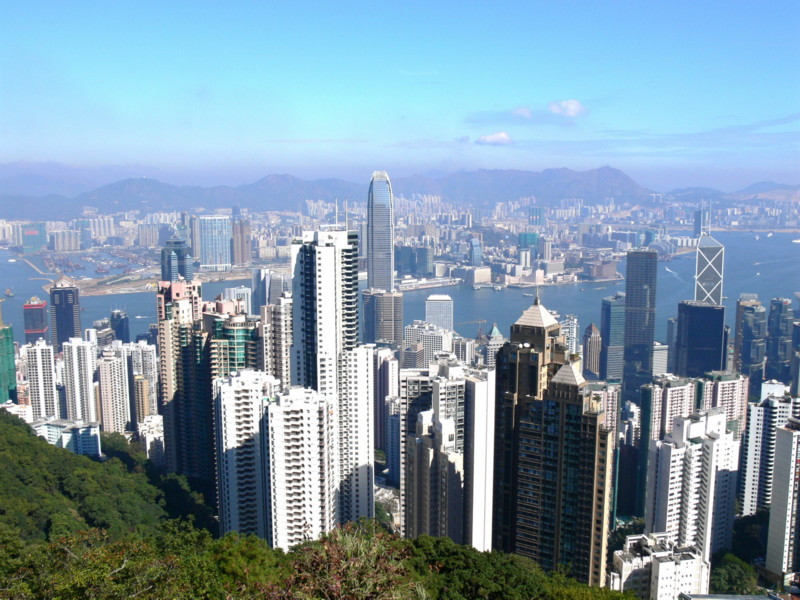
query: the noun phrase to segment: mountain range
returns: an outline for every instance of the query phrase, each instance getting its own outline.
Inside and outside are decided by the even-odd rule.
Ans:
[[[358,184],[339,179],[303,180],[287,174],[270,175],[246,185],[205,187],[172,185],[148,178],[130,178],[72,195],[67,191],[76,189],[74,181],[67,181],[59,188],[59,181],[30,175],[0,178],[0,217],[8,219],[36,218],[53,220],[75,218],[87,206],[100,208],[102,212],[137,210],[144,212],[202,209],[206,211],[237,206],[257,211],[301,211],[306,200],[365,202],[368,194],[368,182]],[[417,176],[392,179],[395,196],[437,195],[447,202],[472,207],[491,207],[496,203],[534,195],[542,205],[551,205],[563,199],[582,198],[589,204],[613,197],[616,203],[650,204],[658,198],[620,170],[607,166],[586,171],[575,171],[565,168],[547,169],[540,172],[516,170],[482,170],[454,173],[439,177]],[[731,195],[709,188],[685,188],[668,193],[684,201],[761,198],[800,200],[800,187],[761,181]],[[60,188],[66,193],[47,193]]]

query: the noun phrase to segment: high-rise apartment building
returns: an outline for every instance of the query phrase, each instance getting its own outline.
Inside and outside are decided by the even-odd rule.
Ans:
[[[434,324],[443,329],[453,330],[454,324],[454,306],[452,298],[448,295],[440,294],[429,295],[426,300],[425,305],[425,321]]]
[[[675,359],[675,374],[686,377],[701,377],[707,372],[725,370],[727,365],[728,339],[728,330],[725,324],[724,306],[697,301],[683,301],[678,306],[678,317],[674,351]]]
[[[230,270],[232,263],[232,229],[230,217],[222,215],[208,215],[199,217],[200,255],[200,267],[206,269],[214,271],[223,271]]]
[[[754,515],[758,510],[768,510],[772,502],[773,479],[776,468],[780,469],[783,465],[776,465],[775,459],[777,430],[785,425],[791,417],[800,418],[800,398],[770,396],[765,399],[748,405],[747,426],[742,440],[741,473],[739,491],[741,511],[742,516]]]
[[[291,293],[285,293],[273,303],[260,306],[260,319],[258,336],[261,346],[258,356],[258,368],[280,380],[282,385],[288,385],[291,380],[291,368],[290,361],[292,341],[292,303]]]
[[[100,419],[103,431],[108,433],[113,432],[123,433],[128,430],[131,423],[131,407],[127,368],[125,361],[121,356],[116,356],[112,349],[106,349],[97,362],[97,367],[99,386]]]
[[[210,380],[207,356],[205,352],[207,333],[193,326],[201,318],[201,287],[198,281],[179,281],[175,282],[162,282],[157,295],[159,366],[159,405],[164,418],[164,434],[168,469],[185,475],[208,486],[213,480],[213,457],[212,450],[213,430],[211,418],[211,408],[203,391]]]
[[[238,218],[233,221],[232,228],[232,260],[234,265],[249,265],[252,260],[251,237],[251,226],[249,221],[244,219]]]
[[[269,458],[267,478],[269,498],[268,510],[272,520],[271,538],[267,538],[273,548],[288,549],[304,541],[317,539],[334,528],[339,521],[337,511],[337,489],[339,482],[335,403],[325,394],[298,387],[292,387],[276,396],[275,400],[268,405],[264,427],[265,443]]]
[[[374,515],[373,487],[374,470],[372,457],[374,446],[372,348],[356,347],[359,338],[357,257],[359,252],[355,231],[308,231],[292,246],[293,278],[293,306],[292,384],[305,386],[328,398],[334,405],[336,443],[339,451],[335,458],[338,481],[337,516],[343,522]]]
[[[623,389],[623,400],[637,401],[640,386],[650,382],[653,369],[653,346],[655,331],[655,316],[657,273],[657,251],[643,249],[629,251],[627,256],[625,310]]]
[[[511,328],[511,339],[497,355],[497,380],[495,444],[495,486],[493,504],[493,548],[531,557],[545,568],[551,569],[560,564],[570,564],[573,577],[593,585],[603,585],[605,581],[605,551],[611,505],[613,439],[611,430],[605,426],[605,417],[601,401],[593,397],[576,361],[571,362],[559,324],[537,299]]]
[[[269,472],[271,446],[264,442],[269,439],[264,428],[264,416],[270,401],[280,389],[280,383],[272,376],[259,371],[245,370],[214,381],[216,474],[216,482],[221,534],[237,531],[243,534],[253,534],[265,539],[271,539],[272,526],[270,489],[266,482]]]
[[[49,328],[48,324],[49,320],[47,306],[47,302],[35,296],[23,305],[25,339],[26,343],[34,343],[40,338],[49,340],[48,332]]]
[[[699,238],[697,245],[696,264],[695,287],[694,300],[718,306],[722,306],[723,293],[724,246],[707,233],[702,233]]]
[[[81,327],[79,289],[63,276],[50,288],[50,301],[52,342],[57,352],[61,351],[63,344],[72,338],[81,336]]]
[[[180,277],[190,282],[194,276],[194,259],[191,253],[191,249],[184,238],[176,236],[167,241],[161,252],[161,281],[177,281]]]
[[[648,471],[645,510],[645,532],[665,534],[670,541],[682,546],[696,546],[706,562],[718,552],[729,548],[732,540],[739,458],[740,443],[726,427],[726,417],[723,409],[713,409],[675,419],[673,430],[663,441],[651,441],[649,447]]]
[[[367,345],[343,351],[339,359],[340,377],[337,404],[338,470],[340,481],[338,487],[337,513],[340,522],[356,521],[363,517],[374,518],[374,510],[374,395],[373,346]]]
[[[338,389],[338,358],[340,353],[356,346],[359,338],[358,305],[357,233],[350,231],[308,231],[292,246],[293,280],[292,299],[294,303],[293,318],[292,384],[310,388],[324,394],[335,395]]]
[[[28,384],[28,396],[32,409],[32,415],[34,420],[54,418],[58,419],[62,416],[56,380],[55,354],[53,346],[40,338],[34,343],[23,346],[21,353],[25,360],[26,370],[26,377]]]
[[[767,542],[766,569],[774,578],[787,585],[795,572],[800,572],[800,419],[792,417],[786,424],[777,429],[775,445],[775,465]]]
[[[784,298],[773,298],[770,303],[770,308],[768,320],[768,334],[766,350],[766,356],[765,379],[774,379],[788,384],[790,380],[790,367],[792,355],[792,328],[794,316],[791,306],[791,300]]]
[[[449,537],[460,544],[468,544],[482,551],[491,550],[491,520],[493,467],[492,456],[494,429],[495,388],[494,371],[489,369],[471,369],[450,355],[441,355],[437,366],[430,371],[432,408],[417,414],[416,433],[406,439],[406,504],[404,508],[405,533],[409,538],[424,534]]]
[[[388,174],[383,171],[375,171],[370,184],[367,208],[367,260],[368,288],[383,290],[389,292],[394,291],[394,203],[391,184]]]
[[[602,343],[600,331],[594,323],[591,323],[584,332],[582,348],[583,368],[584,376],[593,379],[599,378],[600,372],[600,362],[602,347]]]
[[[403,292],[388,292],[381,290],[370,289],[363,292],[364,328],[364,342],[369,343],[377,342],[393,344],[399,344],[403,339]]]
[[[767,321],[765,308],[756,298],[746,297],[737,300],[736,327],[734,350],[734,369],[749,378],[750,389],[749,393],[751,397],[758,397],[760,393],[760,388],[763,381],[766,353]]]
[[[99,421],[97,412],[96,389],[94,378],[97,362],[96,347],[93,343],[77,338],[72,338],[63,343],[64,369],[64,383],[66,395],[66,419],[73,421],[95,422]]]
[[[390,348],[384,347],[376,347],[373,351],[374,410],[374,427],[375,447],[388,453],[388,436],[387,431],[389,415],[389,398],[396,398],[399,393],[399,362]]]
[[[607,381],[621,382],[623,377],[625,332],[625,294],[620,292],[602,300],[600,333],[601,339],[600,379]]]

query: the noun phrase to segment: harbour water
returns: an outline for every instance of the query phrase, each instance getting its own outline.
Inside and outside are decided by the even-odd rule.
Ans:
[[[718,232],[713,235],[725,246],[724,288],[727,323],[733,327],[736,300],[740,293],[756,293],[765,304],[773,297],[786,297],[794,299],[794,293],[800,290],[800,244],[791,243],[798,235],[777,233],[770,237],[763,235],[758,239],[750,232]],[[406,322],[424,318],[425,300],[432,293],[444,293],[453,297],[455,330],[466,337],[474,337],[481,326],[487,332],[494,322],[506,337],[511,325],[532,302],[534,289],[505,288],[497,292],[491,288],[475,290],[472,286],[462,285],[436,289],[426,289],[405,292],[404,310]],[[624,291],[626,283],[580,283],[539,288],[540,299],[546,307],[563,315],[573,314],[578,317],[581,331],[593,321],[599,326],[601,299],[618,291]],[[46,281],[13,253],[3,250],[0,254],[0,290],[11,288],[15,296],[7,298],[2,307],[4,321],[13,326],[16,341],[24,342],[23,305],[33,294],[50,301],[42,287]],[[694,298],[695,253],[689,253],[658,264],[656,338],[661,341],[666,341],[666,319],[676,314],[679,301]],[[155,321],[155,293],[136,293],[85,297],[81,298],[83,328],[90,327],[92,321],[108,316],[112,309],[124,309],[129,316],[131,336],[147,331],[149,324]],[[203,298],[212,299],[226,287],[249,284],[249,280],[210,282],[203,285]],[[618,268],[624,275],[625,265],[623,261]]]

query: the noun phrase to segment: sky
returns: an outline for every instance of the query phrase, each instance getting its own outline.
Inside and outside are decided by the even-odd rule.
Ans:
[[[373,170],[387,170],[393,176],[446,173],[472,169],[620,168],[642,185],[661,191],[687,186],[710,186],[729,192],[761,180],[800,184],[800,4],[796,0],[722,1],[422,2],[51,2],[0,0],[0,165],[47,164],[157,178],[174,184],[242,184],[272,173],[288,173],[307,179],[330,177],[367,182]]]

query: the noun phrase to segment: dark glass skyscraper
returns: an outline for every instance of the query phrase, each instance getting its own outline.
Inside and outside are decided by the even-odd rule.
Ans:
[[[126,312],[122,310],[114,309],[111,313],[109,321],[111,329],[114,331],[114,337],[116,340],[120,340],[124,343],[130,343],[130,337],[129,318]]]
[[[736,336],[734,346],[734,369],[749,377],[749,396],[759,396],[761,384],[763,380],[766,352],[766,345],[767,325],[766,310],[756,298],[746,297],[737,300],[736,329]]]
[[[601,323],[600,330],[601,340],[600,379],[611,382],[621,382],[623,374],[625,334],[625,295],[622,291],[612,296],[604,298],[601,305]]]
[[[189,246],[185,240],[176,236],[166,242],[165,246],[161,249],[161,281],[177,281],[180,276],[187,280],[192,280],[194,275],[193,260]]]
[[[773,298],[771,302],[768,320],[768,331],[765,375],[766,379],[774,379],[788,384],[790,380],[790,366],[792,355],[792,326],[794,318],[790,300],[785,298]]]
[[[657,272],[657,254],[655,250],[640,249],[629,251],[627,255],[625,313],[623,390],[623,400],[638,403],[640,386],[649,383],[652,376],[653,345],[655,334],[655,315]]]
[[[62,344],[73,337],[81,337],[81,325],[79,295],[79,289],[67,279],[62,277],[53,286],[50,290],[50,302],[52,333],[52,339],[53,345],[57,352],[61,350]]]
[[[367,209],[367,260],[368,288],[389,291],[394,291],[394,218],[392,189],[388,174],[383,171],[375,171],[370,184]]]
[[[695,301],[684,301],[679,304],[678,309],[677,330],[675,342],[675,374],[684,377],[703,377],[707,372],[724,370],[726,366],[728,335],[724,317],[724,307]]]

